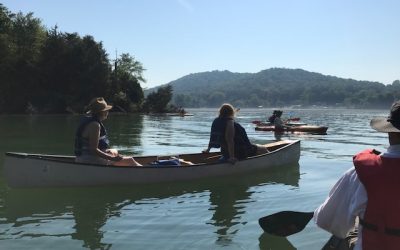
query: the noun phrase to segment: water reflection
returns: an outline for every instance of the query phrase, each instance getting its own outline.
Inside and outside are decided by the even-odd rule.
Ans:
[[[143,119],[143,115],[136,114],[132,115],[121,114],[119,115],[112,115],[104,122],[107,129],[108,135],[112,146],[117,145],[117,148],[121,153],[130,155],[135,154],[139,154],[140,150],[142,146],[142,139],[141,141],[144,125]]]
[[[71,239],[82,240],[83,242],[83,247],[90,249],[109,249],[112,245],[102,242],[104,232],[101,229],[106,223],[113,211],[117,210],[116,204],[110,204],[110,208],[102,202],[94,201],[96,202],[86,202],[82,201],[76,203],[72,206],[72,210],[73,216],[75,220],[75,226],[73,227],[76,231],[71,234]]]
[[[300,132],[296,132],[298,131],[292,132],[278,132],[274,131],[273,133],[276,141],[280,141],[284,139],[301,140],[321,140],[325,138],[324,136],[328,134],[326,133],[320,133]]]
[[[371,146],[381,151],[387,143],[386,136],[373,131],[369,126],[369,121],[373,116],[385,115],[382,111],[336,110],[297,110],[295,114],[305,122],[320,125],[329,124],[328,135],[286,134],[281,139],[301,139],[302,182],[299,187],[298,169],[268,172],[247,177],[223,178],[203,182],[122,188],[105,188],[10,191],[0,177],[0,248],[8,249],[27,248],[32,244],[41,250],[44,245],[65,244],[65,249],[81,249],[78,244],[94,249],[114,248],[121,249],[159,249],[212,249],[219,248],[233,249],[242,243],[247,245],[243,249],[293,249],[285,238],[274,238],[262,234],[256,222],[257,218],[284,208],[302,209],[321,202],[339,175],[347,168],[353,154]],[[208,110],[193,110],[194,117],[177,117],[138,115],[111,115],[105,122],[113,146],[125,154],[151,155],[200,152],[207,145],[210,126],[216,115],[216,109]],[[73,136],[80,116],[0,116],[0,137],[4,143],[0,144],[0,163],[2,168],[4,152],[9,151],[63,154],[72,154]],[[244,126],[251,140],[260,144],[275,140],[272,132],[256,131],[251,121],[264,117],[272,110],[251,110],[241,109],[238,119]],[[315,249],[315,244],[324,245],[325,237],[314,237],[321,231],[313,228],[309,233],[303,232],[302,236],[290,238],[293,243],[306,249]],[[158,244],[154,239],[154,235],[161,236]]]
[[[217,236],[217,244],[228,245],[232,240],[238,231],[234,226],[240,223],[246,223],[246,221],[242,221],[241,216],[246,211],[246,207],[249,203],[254,202],[251,198],[253,191],[249,188],[259,185],[274,184],[278,183],[298,187],[298,183],[300,178],[299,165],[295,165],[281,166],[270,170],[266,172],[243,176],[241,179],[229,177],[223,179],[220,183],[213,186],[210,190],[210,201],[211,205],[210,210],[214,211],[210,222],[208,222],[216,227],[215,233]]]
[[[296,249],[289,241],[286,237],[282,237],[271,235],[267,233],[263,233],[259,238],[259,246],[260,250],[294,250]]]
[[[213,214],[206,224],[215,226],[216,244],[223,245],[228,245],[240,228],[235,225],[248,223],[242,217],[246,210],[246,206],[253,202],[251,196],[253,192],[251,187],[278,183],[297,187],[300,176],[298,165],[292,165],[255,174],[240,176],[235,176],[191,182],[157,185],[145,185],[126,187],[102,188],[45,189],[34,189],[22,190],[1,188],[0,192],[3,199],[0,204],[0,212],[3,219],[0,223],[2,228],[7,228],[1,235],[9,235],[9,237],[24,238],[28,236],[34,238],[45,236],[70,236],[74,239],[82,242],[82,246],[89,249],[111,249],[112,243],[106,241],[104,235],[107,231],[104,227],[111,218],[123,217],[122,209],[129,210],[134,206],[140,206],[141,201],[152,199],[159,199],[162,205],[164,198],[177,197],[186,194],[209,193],[209,210]],[[191,199],[192,195],[185,195],[186,199]],[[50,233],[47,229],[53,227]],[[155,223],[154,230],[158,228]],[[51,222],[57,225],[51,226]]]

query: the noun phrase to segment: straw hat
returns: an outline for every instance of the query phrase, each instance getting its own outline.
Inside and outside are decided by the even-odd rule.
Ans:
[[[113,106],[107,104],[103,97],[98,97],[91,100],[87,108],[88,109],[87,113],[90,114],[96,114],[102,111],[106,111],[112,109]]]
[[[396,101],[392,106],[390,111],[390,115],[387,117],[379,117],[373,118],[370,122],[370,126],[374,129],[379,132],[383,132],[387,133],[392,132],[400,133],[400,101]]]

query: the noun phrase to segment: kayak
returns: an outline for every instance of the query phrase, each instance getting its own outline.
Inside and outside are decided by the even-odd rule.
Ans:
[[[194,114],[188,113],[183,113],[185,114],[179,113],[167,113],[167,116],[178,116],[182,117],[189,116],[194,116]]]
[[[274,167],[298,163],[300,156],[300,140],[288,140],[265,144],[268,148],[270,152],[245,159],[237,162],[233,165],[230,163],[218,160],[222,156],[216,152],[210,153],[178,154],[180,159],[192,162],[194,165],[154,165],[155,160],[170,159],[169,156],[139,156],[134,159],[143,165],[143,167],[131,167],[127,166],[119,167],[107,165],[75,163],[75,156],[36,154],[10,152],[6,153],[4,163],[4,174],[6,181],[10,187],[60,187],[125,185],[185,181],[203,178],[242,174],[252,172],[260,171]]]
[[[275,130],[275,126],[257,126],[256,125],[255,130],[260,131],[266,131],[285,132],[301,132],[319,134],[326,134],[328,127],[323,126],[307,125],[300,125],[298,126],[287,127],[283,130]]]
[[[289,126],[297,126],[306,125],[308,124],[303,122],[299,122],[293,121],[295,122],[289,121],[287,122],[285,122],[284,125]],[[273,126],[273,124],[268,122],[260,122],[256,124],[258,125],[256,126]]]
[[[287,122],[296,122],[300,121],[300,117],[292,117],[294,118],[290,118],[285,121]],[[253,121],[252,122],[252,123],[257,125],[259,124],[268,123],[270,122],[264,122],[259,120],[255,120]]]

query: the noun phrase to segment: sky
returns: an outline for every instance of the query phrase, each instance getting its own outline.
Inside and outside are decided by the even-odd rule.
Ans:
[[[93,36],[96,41],[101,42],[109,55],[109,59],[115,59],[115,54],[128,53],[144,65],[145,70],[143,74],[147,81],[142,87],[149,88],[167,83],[189,74],[217,70],[225,70],[242,73],[254,73],[274,67],[300,69],[338,77],[381,82],[386,85],[400,79],[400,0],[249,0],[245,1],[233,0],[4,0],[0,2],[13,13],[21,12],[25,14],[32,12],[48,29],[57,25],[59,31]]]

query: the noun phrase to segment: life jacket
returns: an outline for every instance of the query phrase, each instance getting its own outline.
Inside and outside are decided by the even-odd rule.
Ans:
[[[399,196],[400,188],[400,158],[395,158],[381,157],[377,151],[369,149],[357,154],[353,159],[354,164],[358,177],[365,187],[368,198],[364,219],[360,219],[360,223],[363,227],[362,234],[362,246],[364,250],[394,250],[400,249],[400,200]]]
[[[275,132],[284,132],[285,129],[284,126],[283,122],[280,117],[275,117],[274,124]]]
[[[225,118],[217,117],[213,122],[211,128],[210,136],[209,147],[217,148],[221,148],[221,152],[225,158],[229,158],[229,153],[226,145],[227,145],[225,138],[226,125],[229,120],[233,120],[230,118]],[[250,141],[244,128],[238,123],[234,122],[235,133],[234,138],[234,143],[235,157],[239,159],[243,159],[247,157],[250,150],[252,150],[252,145]]]
[[[219,148],[221,147],[221,143],[223,143],[225,139],[224,140],[225,134],[226,124],[227,120],[225,118],[217,117],[213,122],[211,128],[210,134],[209,147],[212,148]]]
[[[100,136],[98,144],[98,148],[102,151],[104,151],[109,148],[109,141],[107,137],[107,133],[105,128],[101,121],[99,121],[96,117],[88,116],[84,116],[81,120],[75,135],[75,149],[74,151],[76,156],[80,156],[83,154],[90,154],[89,149],[89,142],[87,138],[82,137],[82,134],[85,128],[88,124],[92,122],[96,122],[100,124]]]

